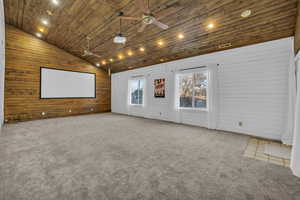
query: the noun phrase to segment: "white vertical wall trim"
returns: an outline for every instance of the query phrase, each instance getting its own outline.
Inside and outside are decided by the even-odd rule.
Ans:
[[[296,57],[297,79],[297,93],[295,110],[294,135],[293,141],[293,145],[291,159],[291,168],[294,174],[295,175],[299,177],[300,177],[300,73],[299,69],[300,65],[300,53],[299,51]]]
[[[287,128],[288,106],[288,87],[289,65],[292,46],[293,48],[293,37],[278,40],[212,53],[174,61],[129,71],[113,74],[112,83],[112,112],[128,114],[151,118],[171,121],[228,131],[236,132],[270,139],[281,140]],[[213,76],[213,100],[210,104],[215,105],[212,112],[202,111],[188,111],[175,109],[175,81],[176,73],[181,69],[192,68],[216,63],[220,64]],[[127,82],[130,76],[140,74],[146,75],[147,87],[146,97],[147,101],[147,105],[143,107],[128,107],[126,90],[127,91]],[[166,98],[162,98],[158,99],[153,97],[153,80],[156,78],[166,78]],[[126,113],[127,108],[131,111]]]
[[[217,65],[210,65],[208,69],[209,73],[209,91],[208,89],[209,95],[209,102],[208,121],[208,128],[211,129],[216,129],[217,127],[217,118],[219,102],[217,101],[219,100],[217,90],[218,92],[218,88],[217,69],[219,68],[219,64],[215,64]]]
[[[174,118],[174,122],[179,123],[181,123],[181,117],[180,108],[179,110],[177,106],[178,102],[177,95],[179,91],[179,88],[177,86],[178,80],[179,82],[178,78],[177,73],[174,69],[172,72],[173,81],[171,83],[173,86],[173,90],[175,91],[172,96],[174,100],[172,104],[172,108],[170,108],[176,111],[174,112],[173,112],[175,116]]]
[[[297,85],[296,78],[296,66],[294,52],[294,48],[293,45],[290,51],[290,61],[288,75],[288,115],[287,119],[286,130],[283,134],[282,137],[282,141],[283,143],[288,145],[292,145],[293,141],[294,124],[295,118],[295,111],[296,95],[297,91],[296,90],[296,83]]]
[[[4,120],[4,84],[5,66],[5,26],[4,11],[3,0],[0,0],[0,133]]]

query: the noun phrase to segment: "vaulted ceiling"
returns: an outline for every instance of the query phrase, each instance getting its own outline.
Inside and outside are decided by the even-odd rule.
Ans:
[[[138,29],[142,23],[138,21],[123,21],[123,34],[129,39],[125,45],[113,43],[113,38],[119,31],[119,19],[116,14],[121,11],[130,16],[141,16],[142,12],[137,8],[135,0],[57,0],[60,4],[54,5],[51,0],[5,0],[5,9],[6,23],[17,27],[31,34],[35,35],[42,27],[44,30],[42,39],[86,60],[94,64],[106,61],[102,68],[111,68],[113,72],[117,72],[197,55],[271,40],[294,35],[297,11],[297,0],[168,0],[150,0],[149,4],[151,11],[158,12],[163,9],[175,5],[181,5],[176,13],[163,17],[161,21],[169,25],[169,29],[163,30],[153,25],[147,26],[144,32],[138,33]],[[103,57],[100,58],[91,56],[83,57],[82,53],[88,35],[91,39],[91,50]],[[241,13],[249,8],[252,12],[251,16],[242,19]],[[49,20],[49,26],[44,26],[41,22],[42,18]],[[156,43],[160,40],[165,43],[161,47]],[[212,29],[206,27],[211,23],[215,24]],[[180,33],[184,35],[183,40],[177,37]],[[117,58],[121,53],[125,57],[122,59]],[[139,51],[140,47],[146,48],[144,52]],[[128,57],[128,51],[132,51],[133,55]],[[108,60],[112,58],[113,62]]]

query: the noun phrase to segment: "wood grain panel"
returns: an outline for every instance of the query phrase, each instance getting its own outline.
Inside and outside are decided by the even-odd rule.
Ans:
[[[105,71],[97,68],[85,61],[62,50],[16,28],[7,24],[6,29],[6,61],[5,84],[5,121],[8,123],[22,121],[65,116],[110,111],[110,79]],[[59,69],[96,73],[96,86],[97,98],[85,99],[40,99],[40,67],[42,66]],[[45,115],[41,114],[45,111]]]
[[[112,58],[114,62],[101,67],[105,69],[111,68],[113,72],[128,70],[128,67],[136,68],[197,55],[273,40],[294,35],[298,0],[180,0],[150,0],[151,11],[155,13],[173,4],[180,4],[182,8],[172,15],[166,16],[160,20],[170,26],[169,30],[162,30],[153,25],[148,26],[142,34],[137,32],[142,22],[123,21],[123,32],[129,41],[124,45],[114,44],[112,40],[119,30],[119,24],[117,12],[121,11],[130,16],[141,16],[142,12],[136,7],[135,0],[66,0],[60,1],[60,6],[54,6],[50,0],[5,0],[6,23],[11,24],[31,34],[35,34],[42,18],[48,18],[50,22],[44,35],[45,40],[77,56],[81,57],[86,36],[92,37],[91,46],[93,51],[103,56],[103,60],[92,56],[83,58],[94,64]],[[122,60],[118,60],[118,54],[124,54],[131,49],[135,54]],[[241,13],[247,9],[251,9],[252,15],[247,18],[242,18]],[[156,43],[158,39],[162,39],[166,42],[164,48],[159,48]],[[211,22],[215,23],[215,29],[207,30],[207,24]],[[178,40],[176,35],[183,32],[186,37],[182,40]],[[140,46],[146,47],[146,51],[142,53],[138,51]],[[51,10],[54,15],[48,16],[46,10]],[[225,48],[218,48],[227,43],[232,43]]]

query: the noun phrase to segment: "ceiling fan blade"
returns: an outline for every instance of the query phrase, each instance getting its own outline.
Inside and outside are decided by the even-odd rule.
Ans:
[[[120,16],[121,19],[128,20],[134,20],[139,21],[143,19],[139,17],[122,16]]]
[[[85,46],[81,46],[81,47],[77,49],[78,48],[70,50],[72,52],[83,52],[87,49],[86,48]]]
[[[162,23],[157,20],[154,20],[153,24],[154,24],[163,29],[167,29],[170,27],[167,25]]]
[[[160,11],[156,13],[155,12],[155,17],[158,19],[160,19],[167,16],[175,13],[182,8],[184,7],[179,6],[175,6],[177,7],[170,7]]]
[[[91,53],[91,55],[96,57],[100,58],[103,57],[99,55],[94,53]]]
[[[146,14],[150,14],[151,12],[148,7],[148,5],[146,5],[144,0],[136,0],[137,5],[142,11],[142,12]]]
[[[147,25],[148,24],[143,23],[142,25],[138,30],[138,32],[143,32]]]

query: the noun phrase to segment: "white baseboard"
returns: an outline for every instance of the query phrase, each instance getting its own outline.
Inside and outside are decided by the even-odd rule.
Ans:
[[[299,162],[298,164],[299,160],[294,158],[296,157],[292,154],[294,154],[293,148],[291,158],[291,162],[290,167],[292,171],[295,176],[300,177],[300,165]]]
[[[281,141],[283,144],[292,146],[293,144],[293,139],[291,138],[282,138]]]
[[[292,171],[295,176],[300,177],[300,168],[297,169],[293,169],[292,165],[291,167]]]

